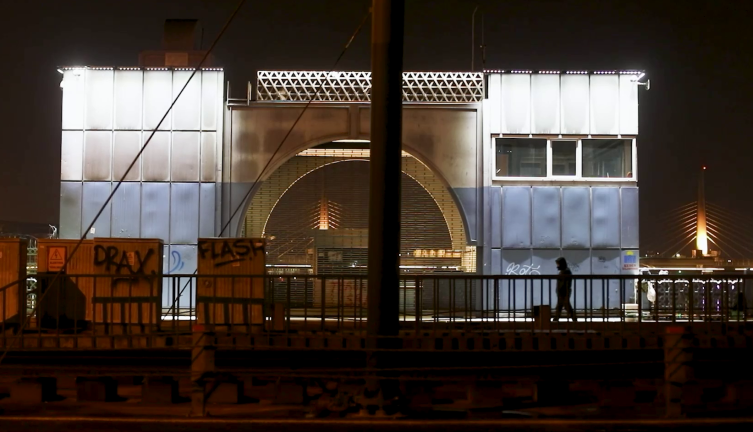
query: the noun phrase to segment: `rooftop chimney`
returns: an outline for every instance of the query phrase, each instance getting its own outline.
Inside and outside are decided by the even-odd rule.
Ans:
[[[139,65],[143,67],[167,67],[190,68],[197,66],[206,53],[206,50],[202,50],[202,36],[203,30],[198,20],[194,19],[169,19],[165,21],[162,46],[162,50],[141,51],[139,58]],[[211,54],[204,63],[203,67],[213,67],[213,59]]]

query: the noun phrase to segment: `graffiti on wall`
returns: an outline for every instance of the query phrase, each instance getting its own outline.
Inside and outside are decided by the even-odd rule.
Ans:
[[[522,265],[515,263],[510,263],[507,268],[505,272],[506,275],[520,275],[522,276],[527,275],[540,275],[540,265],[530,265],[526,264]]]
[[[145,275],[147,269],[156,255],[156,251],[150,248],[142,255],[142,251],[130,251],[122,250],[116,246],[110,246],[94,245],[94,265],[98,267],[104,267],[105,272],[122,274],[124,271],[128,274],[135,275]],[[148,274],[154,275],[157,273],[154,265]]]
[[[248,259],[253,259],[259,254],[265,255],[264,243],[257,240],[249,239],[229,239],[221,242],[215,241],[199,241],[198,245],[198,249],[201,259],[211,259],[215,267],[219,267],[239,262]]]
[[[179,272],[184,268],[185,264],[179,251],[173,250],[175,251],[171,251],[169,263],[170,268],[169,269],[168,274],[171,274]]]

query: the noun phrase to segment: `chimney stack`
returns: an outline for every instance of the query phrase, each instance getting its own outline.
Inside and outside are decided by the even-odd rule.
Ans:
[[[165,23],[161,50],[154,50],[142,51],[139,56],[139,66],[144,67],[165,67],[192,68],[197,66],[206,53],[202,46],[203,30],[198,20],[194,19],[167,19]],[[202,67],[213,67],[213,56],[209,56]]]

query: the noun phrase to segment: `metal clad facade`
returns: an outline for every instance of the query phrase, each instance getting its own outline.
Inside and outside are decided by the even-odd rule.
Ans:
[[[562,191],[562,247],[575,249],[584,248],[589,248],[591,244],[590,239],[590,189],[587,187],[564,187]]]
[[[620,189],[608,187],[594,187],[592,190],[592,246],[595,248],[620,248]]]
[[[501,247],[502,243],[502,187],[492,187],[490,195],[491,205],[491,248],[497,248]]]
[[[532,133],[537,134],[560,134],[560,76],[553,74],[538,74],[531,77],[531,111]]]
[[[639,247],[639,212],[638,187],[622,187],[621,192],[621,247],[626,249]]]
[[[533,187],[532,228],[533,248],[559,248],[561,243],[560,238],[560,187]]]
[[[169,240],[170,220],[169,214],[170,206],[170,185],[167,183],[143,183],[142,188],[141,217],[142,230],[141,231],[141,237],[159,238],[165,241]]]
[[[80,238],[81,234],[82,210],[82,182],[61,182],[60,205],[60,221],[59,238]]]
[[[523,187],[511,186],[502,188],[502,219],[503,221],[502,232],[503,248],[531,248],[531,187]]]

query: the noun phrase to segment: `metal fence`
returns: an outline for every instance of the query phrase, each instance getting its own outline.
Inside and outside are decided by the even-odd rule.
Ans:
[[[18,333],[25,321],[23,332],[78,334],[170,333],[188,333],[194,324],[206,324],[240,332],[360,331],[366,329],[368,284],[365,276],[280,275],[248,276],[147,275],[113,276],[36,274],[36,287],[26,293],[26,280],[0,289],[0,331],[4,335]],[[558,326],[571,329],[610,328],[618,330],[645,323],[701,322],[706,323],[747,321],[753,312],[753,278],[746,276],[573,276],[569,300],[578,323],[573,323],[565,309]],[[403,275],[395,292],[402,327],[408,330],[426,331],[463,330],[536,330],[556,316],[558,276]],[[37,298],[35,309],[29,310],[14,299],[13,292]]]

